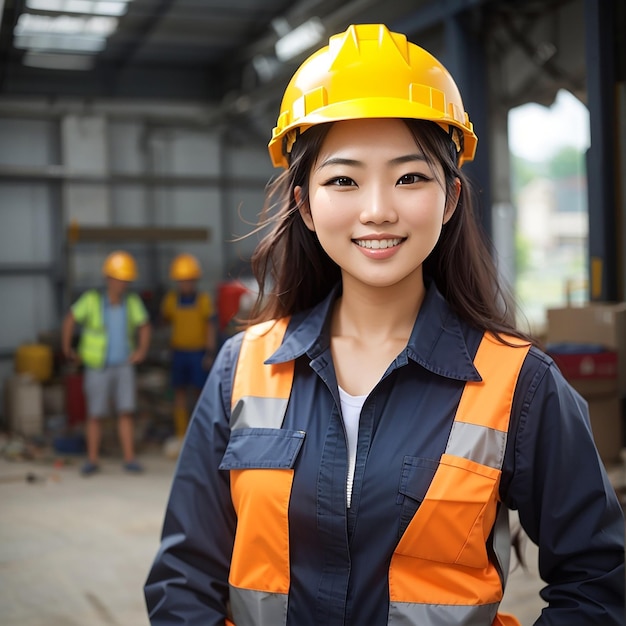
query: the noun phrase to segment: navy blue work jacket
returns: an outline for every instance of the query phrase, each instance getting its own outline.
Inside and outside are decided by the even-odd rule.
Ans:
[[[402,532],[424,496],[445,447],[465,381],[481,379],[472,361],[483,334],[455,316],[436,288],[430,286],[407,345],[368,396],[361,412],[351,507],[346,509],[347,448],[330,348],[329,322],[336,291],[312,310],[293,316],[283,342],[271,361],[295,360],[295,376],[283,427],[307,433],[296,464],[289,511],[291,576],[287,624],[297,626],[385,626],[389,601],[387,577],[390,558]],[[500,490],[505,506],[518,510],[521,525],[539,548],[539,570],[546,585],[541,594],[548,605],[537,619],[539,625],[615,625],[624,623],[624,523],[621,508],[593,443],[586,403],[564,379],[550,357],[533,347],[524,362],[515,393]],[[236,523],[227,471],[218,471],[229,439],[230,392],[241,336],[236,336],[223,346],[195,409],[176,470],[165,518],[161,546],[146,582],[145,593],[152,625],[222,625],[227,611],[229,566]],[[407,456],[422,460],[408,473],[402,463]]]

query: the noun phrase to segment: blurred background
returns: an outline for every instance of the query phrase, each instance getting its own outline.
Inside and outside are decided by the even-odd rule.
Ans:
[[[626,0],[249,0],[0,0],[0,511],[0,601],[4,624],[144,624],[140,587],[157,544],[161,517],[175,458],[164,445],[173,432],[167,327],[159,320],[159,303],[169,288],[169,263],[182,252],[195,255],[204,269],[198,286],[212,296],[220,342],[234,331],[234,318],[244,315],[254,289],[247,262],[259,237],[240,238],[251,231],[263,203],[265,185],[275,174],[266,151],[285,85],[303,58],[353,22],[383,22],[439,57],[455,78],[479,139],[476,161],[465,166],[478,191],[481,223],[492,242],[500,273],[518,300],[518,324],[541,340],[589,403],[598,448],[621,491],[626,383],[626,137]],[[87,289],[102,286],[101,266],[106,255],[117,248],[132,252],[140,274],[133,288],[141,295],[155,326],[150,352],[138,372],[137,446],[148,466],[138,496],[128,478],[113,470],[88,489],[77,475],[85,416],[81,371],[63,360],[60,345],[61,322],[70,305]],[[103,565],[91,589],[95,562],[85,557],[98,541],[112,542],[97,557],[121,559],[134,546],[138,555]],[[74,553],[77,527],[90,528],[78,512],[101,519],[100,530],[84,537],[80,557]],[[105,432],[104,451],[113,461],[118,455],[114,419]],[[51,569],[61,560],[67,567],[55,583],[38,567],[44,554]],[[518,603],[532,613],[537,609],[525,595]],[[112,600],[124,579],[125,599]],[[128,582],[124,577],[130,560],[136,569]]]

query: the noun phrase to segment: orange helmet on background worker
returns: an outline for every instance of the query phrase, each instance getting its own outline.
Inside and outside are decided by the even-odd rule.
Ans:
[[[389,31],[384,25],[374,24],[351,25],[345,32],[331,37],[328,46],[322,48],[307,59],[296,72],[289,83],[284,94],[277,123],[268,146],[274,167],[287,167],[291,149],[298,136],[312,126],[323,123],[344,120],[370,118],[407,118],[427,120],[436,123],[449,133],[457,147],[459,163],[473,160],[478,140],[465,109],[457,86],[447,69],[430,53],[407,39],[405,35]]]
[[[138,276],[137,264],[133,256],[125,251],[118,250],[109,254],[105,260],[102,267],[102,272],[104,276],[127,282],[135,281]]]
[[[199,261],[193,254],[183,253],[174,258],[170,266],[170,279],[177,281],[195,280],[201,277],[202,273],[201,267]]]

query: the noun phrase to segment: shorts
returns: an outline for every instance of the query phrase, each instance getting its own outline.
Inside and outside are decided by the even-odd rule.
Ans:
[[[202,389],[205,383],[208,373],[203,366],[203,361],[205,354],[205,350],[173,350],[172,355],[172,365],[171,374],[172,386],[176,388],[192,386],[198,389]]]
[[[136,398],[135,369],[133,365],[126,363],[121,365],[109,366],[102,369],[96,369],[86,368],[84,376],[84,389],[87,405],[88,416],[95,418],[108,417],[113,410],[117,414],[134,412],[136,408]]]

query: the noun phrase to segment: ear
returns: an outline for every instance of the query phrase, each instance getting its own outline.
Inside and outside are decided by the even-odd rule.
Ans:
[[[315,228],[308,201],[303,202],[302,197],[302,187],[297,185],[294,189],[294,197],[300,214],[303,221],[309,230],[315,232]]]
[[[452,193],[447,196],[446,202],[446,206],[444,212],[443,220],[443,224],[445,224],[450,220],[454,213],[457,207],[460,196],[461,190],[461,182],[459,178],[456,178],[454,182],[454,189]]]

